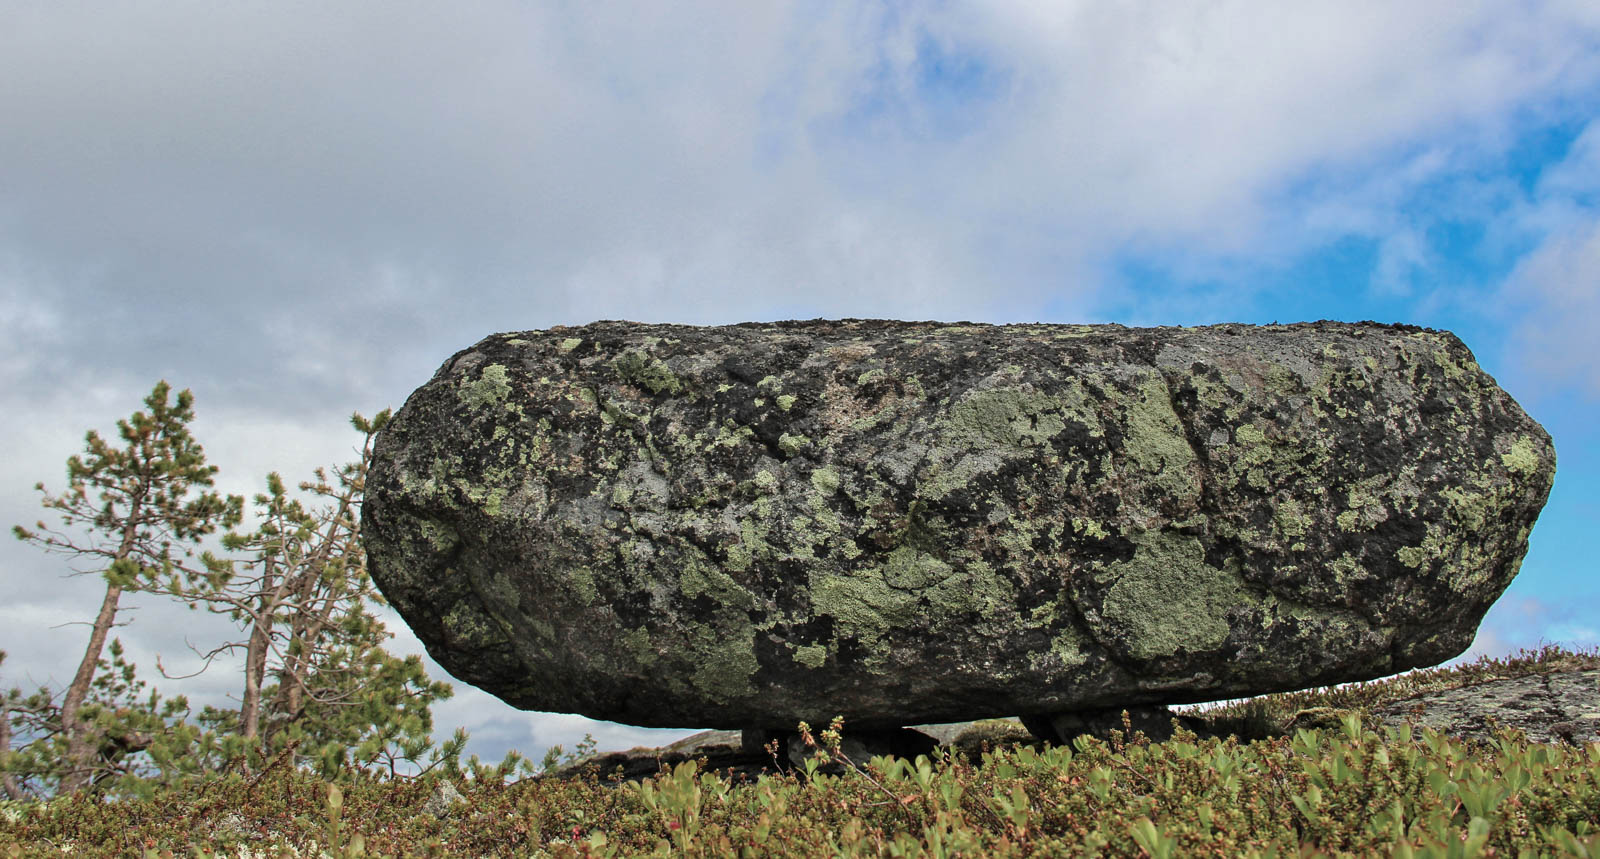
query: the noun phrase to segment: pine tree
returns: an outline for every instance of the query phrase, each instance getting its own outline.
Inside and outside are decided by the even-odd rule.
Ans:
[[[92,429],[87,433],[85,455],[70,457],[67,463],[67,490],[53,496],[39,483],[43,506],[59,515],[61,531],[40,520],[33,531],[18,525],[13,531],[19,539],[70,557],[81,573],[97,573],[105,577],[106,590],[82,658],[55,716],[63,746],[55,791],[65,793],[83,789],[108,771],[102,747],[119,738],[107,734],[107,724],[84,711],[124,592],[178,593],[207,585],[209,570],[186,563],[193,558],[192,545],[220,527],[229,529],[240,522],[243,499],[200,490],[212,485],[216,467],[206,464],[204,451],[188,430],[194,417],[192,393],[184,389],[172,402],[170,386],[162,380],[144,400],[146,408],[117,423],[122,446],[114,446]]]
[[[190,708],[184,696],[164,700],[156,690],[145,693],[147,684],[136,677],[136,667],[126,661],[120,639],[112,639],[108,647],[110,660],[101,659],[78,716],[97,739],[92,752],[89,786],[134,795],[147,795],[152,784],[172,780],[182,772],[192,773],[196,768],[181,763],[200,737],[198,729],[183,722]],[[6,797],[17,801],[43,795],[60,782],[71,738],[62,717],[63,710],[50,689],[42,688],[25,698],[17,688],[0,698],[0,771]],[[12,734],[18,728],[27,742],[20,750],[10,750]]]
[[[291,497],[280,474],[268,474],[266,492],[254,498],[260,524],[253,532],[226,534],[223,545],[245,558],[213,565],[208,586],[178,596],[228,615],[246,631],[245,639],[226,643],[207,654],[208,659],[227,651],[244,649],[244,682],[239,711],[205,710],[199,719],[222,739],[216,752],[223,765],[234,760],[255,767],[293,744],[297,762],[314,763],[329,777],[343,767],[385,765],[393,771],[399,761],[415,762],[431,746],[431,704],[452,694],[449,684],[430,682],[418,657],[399,659],[382,649],[390,635],[368,606],[382,602],[368,575],[360,535],[360,505],[374,438],[389,418],[387,409],[370,420],[353,414],[352,424],[364,437],[359,460],[337,469],[332,478],[322,469],[298,487],[313,499],[313,507]]]
[[[382,602],[368,575],[359,530],[362,495],[373,442],[390,413],[351,420],[364,437],[359,460],[298,485],[306,500],[293,497],[278,473],[267,477],[267,491],[255,498],[258,526],[251,532],[228,531],[221,540],[234,559],[202,553],[197,565],[192,544],[219,528],[233,529],[242,519],[243,499],[196,493],[216,474],[186,429],[193,416],[189,391],[168,404],[170,389],[162,382],[146,400],[147,409],[118,424],[126,447],[114,448],[91,430],[85,456],[68,459],[69,490],[58,497],[45,493],[44,506],[60,512],[63,530],[16,528],[17,537],[92,564],[106,576],[107,590],[80,670],[62,698],[46,687],[26,696],[17,688],[0,697],[0,793],[11,800],[84,789],[148,797],[158,786],[235,769],[254,770],[287,756],[294,765],[314,765],[329,779],[381,767],[397,774],[400,762],[418,763],[433,750],[425,769],[455,773],[467,738],[463,731],[436,747],[431,738],[431,703],[451,696],[450,685],[428,679],[419,657],[398,658],[383,649],[391,635],[371,610]],[[163,699],[137,678],[117,639],[110,642],[110,661],[102,654],[123,592],[155,592],[232,617],[246,636],[210,650],[206,663],[225,652],[244,651],[243,692],[238,711],[206,707],[191,724],[185,698]]]

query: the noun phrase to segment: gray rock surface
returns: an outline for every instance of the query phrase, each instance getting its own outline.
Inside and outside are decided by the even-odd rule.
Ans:
[[[572,778],[593,771],[599,778],[612,781],[645,779],[689,760],[703,761],[708,770],[752,777],[789,768],[798,769],[813,752],[792,735],[782,735],[773,753],[750,745],[748,735],[739,731],[715,730],[698,733],[663,747],[643,747],[593,755],[540,775],[539,778]],[[873,756],[890,755],[911,758],[944,747],[976,759],[983,749],[1018,743],[1037,745],[1035,738],[1015,719],[997,719],[974,722],[916,726],[902,731],[921,739],[921,743],[896,743],[900,748],[883,748],[846,731],[840,751],[859,766],[864,766]],[[823,771],[838,772],[841,767],[823,767]]]
[[[1458,737],[1479,740],[1489,740],[1498,728],[1516,728],[1532,742],[1582,745],[1600,740],[1600,670],[1587,670],[1493,680],[1456,689],[1410,697],[1373,710],[1389,726],[1409,723],[1418,729],[1428,727]]]
[[[1417,741],[1424,726],[1470,742],[1491,741],[1499,728],[1516,728],[1531,742],[1576,745],[1600,741],[1600,670],[1590,669],[1496,679],[1457,688],[1425,692],[1378,706],[1372,711],[1383,724],[1396,727],[1410,723]],[[551,778],[575,777],[593,768],[601,778],[644,779],[687,760],[703,760],[708,769],[753,777],[796,763],[795,758],[774,762],[772,755],[755,752],[743,744],[738,731],[706,731],[661,748],[640,748],[595,755],[547,774]],[[1030,730],[1014,719],[992,719],[978,722],[915,726],[914,730],[941,746],[976,759],[985,748],[1021,745],[1038,746],[1039,729]],[[1209,722],[1205,713],[1175,713],[1158,707],[1128,710],[1130,725],[1155,743],[1172,738],[1172,719],[1201,739],[1228,736],[1228,726]],[[1109,743],[1117,732],[1128,738],[1120,711],[1077,712],[1052,719],[1044,732],[1062,734],[1050,742],[1069,743],[1081,733]],[[1251,734],[1246,741],[1295,732],[1300,728],[1341,732],[1341,717],[1356,711],[1314,706],[1264,734]]]
[[[1364,323],[1133,329],[1118,326],[978,325],[845,320],[701,327],[617,323],[496,335],[452,357],[397,413],[378,440],[363,517],[373,578],[443,667],[520,708],[574,713],[639,725],[783,729],[844,715],[848,730],[1222,699],[1378,677],[1447,660],[1467,647],[1483,614],[1515,575],[1555,472],[1552,442],[1448,332]]]

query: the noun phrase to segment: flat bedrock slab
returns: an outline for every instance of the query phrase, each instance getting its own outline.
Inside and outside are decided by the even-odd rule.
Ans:
[[[846,730],[1221,699],[1377,677],[1444,661],[1467,648],[1484,613],[1516,574],[1556,467],[1551,439],[1447,332],[1366,323],[1135,329],[1118,326],[980,325],[844,320],[700,327],[613,322],[493,336],[454,356],[403,406],[379,438],[363,516],[373,578],[445,669],[521,708],[569,712],[640,725],[786,729],[845,715]]]

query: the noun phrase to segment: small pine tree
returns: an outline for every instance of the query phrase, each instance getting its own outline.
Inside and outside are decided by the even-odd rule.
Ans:
[[[290,496],[283,480],[276,472],[267,476],[267,491],[254,499],[261,524],[252,532],[226,534],[223,545],[247,556],[233,562],[212,561],[209,585],[178,596],[239,622],[248,635],[214,649],[208,656],[235,649],[245,650],[244,686],[238,711],[207,709],[198,718],[222,739],[215,751],[218,767],[237,762],[253,769],[293,745],[297,762],[315,764],[329,778],[346,766],[396,768],[400,761],[416,762],[431,746],[431,703],[451,696],[449,684],[429,681],[418,657],[396,658],[382,648],[391,635],[368,607],[382,602],[368,574],[360,534],[360,506],[374,439],[390,417],[387,409],[369,420],[356,413],[351,423],[364,437],[359,460],[337,469],[332,478],[322,469],[298,487],[316,502],[310,507]]]
[[[198,740],[199,730],[183,722],[190,709],[185,697],[165,699],[136,676],[136,666],[126,661],[120,638],[109,642],[110,660],[100,659],[89,693],[78,713],[80,720],[91,726],[97,738],[89,787],[136,796],[148,796],[153,785],[181,777],[188,748]],[[24,698],[16,688],[0,699],[6,718],[0,722],[0,770],[4,771],[6,797],[17,800],[43,795],[58,783],[71,738],[54,694],[46,687]],[[13,725],[29,742],[16,752],[9,749]]]
[[[192,392],[184,389],[172,401],[170,386],[162,380],[144,400],[146,409],[118,423],[121,446],[112,445],[92,429],[86,435],[86,454],[68,458],[66,492],[52,496],[41,482],[42,506],[59,515],[61,530],[53,529],[41,519],[33,530],[16,525],[14,532],[19,539],[70,557],[85,572],[104,576],[106,590],[80,664],[54,716],[62,746],[54,774],[57,793],[77,792],[111,772],[102,752],[107,744],[128,739],[106,733],[115,726],[86,710],[106,642],[125,592],[177,593],[206,583],[208,570],[185,563],[194,556],[191,546],[220,527],[229,528],[240,522],[243,499],[201,490],[212,485],[216,467],[206,464],[204,451],[188,430],[194,417]]]

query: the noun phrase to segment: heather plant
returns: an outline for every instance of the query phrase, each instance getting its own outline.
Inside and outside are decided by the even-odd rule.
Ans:
[[[1536,744],[1509,730],[1478,742],[1402,727],[1369,730],[1361,712],[1348,712],[1331,728],[1301,729],[1248,741],[1235,737],[1202,739],[1181,729],[1166,743],[1114,732],[1108,742],[1082,736],[1069,745],[1010,744],[963,756],[944,749],[931,756],[850,761],[842,751],[847,724],[810,731],[813,755],[805,767],[751,778],[715,772],[699,761],[681,763],[637,784],[610,785],[594,767],[573,777],[505,779],[521,768],[514,762],[404,778],[373,771],[333,785],[306,768],[277,763],[249,778],[236,775],[120,803],[113,814],[87,796],[73,796],[0,819],[0,857],[62,851],[91,856],[801,856],[1202,856],[1229,857],[1390,855],[1423,857],[1600,856],[1600,745]],[[1500,661],[1494,670],[1536,672],[1553,664],[1592,665],[1594,656],[1548,649],[1538,654]],[[1318,696],[1294,693],[1293,704],[1326,707],[1338,690]],[[463,799],[451,805],[435,802],[447,782]],[[1449,671],[1430,674],[1429,683],[1450,683]],[[1482,676],[1482,664],[1460,676]]]
[[[1414,739],[1401,731],[1380,735],[1349,729],[1246,744],[1182,737],[1162,744],[1085,741],[1073,747],[995,749],[973,762],[949,755],[868,761],[873,784],[852,771],[842,776],[786,774],[739,782],[686,762],[633,788],[608,788],[589,778],[503,784],[491,778],[464,782],[464,801],[440,816],[426,811],[427,782],[367,779],[342,788],[287,769],[259,782],[117,810],[117,824],[77,799],[0,830],[0,849],[13,853],[70,847],[75,855],[245,855],[285,855],[472,856],[1272,856],[1398,855],[1402,856],[1597,855],[1595,773],[1600,767],[1600,751],[1533,746],[1506,737],[1502,746],[1477,752],[1431,732]]]

